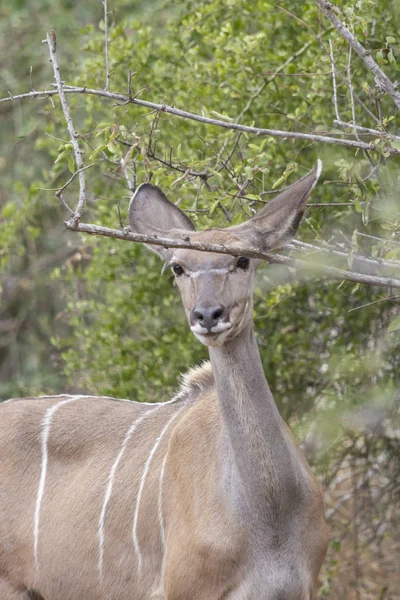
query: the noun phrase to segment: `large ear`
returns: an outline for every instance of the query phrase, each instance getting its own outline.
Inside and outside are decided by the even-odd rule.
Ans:
[[[240,225],[228,229],[241,237],[254,248],[266,251],[284,246],[294,237],[305,210],[308,197],[318,181],[322,168],[322,163],[319,159],[315,168],[280,194],[263,208],[253,217]]]
[[[170,230],[179,230],[192,231],[196,229],[191,221],[177,206],[170,202],[160,188],[149,183],[144,183],[138,187],[131,200],[129,207],[129,223],[131,228],[134,232],[146,235],[157,235],[161,237],[168,237]],[[166,259],[168,250],[162,246],[148,245],[149,248],[157,253],[164,259]]]

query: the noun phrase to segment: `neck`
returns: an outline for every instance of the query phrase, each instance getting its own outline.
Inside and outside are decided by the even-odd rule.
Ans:
[[[296,447],[290,437],[280,416],[265,376],[251,323],[237,338],[219,347],[210,347],[209,351],[220,404],[226,431],[232,451],[233,461],[247,496],[255,501],[279,506],[285,497],[293,498],[298,494],[292,493],[298,488],[299,476],[302,470]]]

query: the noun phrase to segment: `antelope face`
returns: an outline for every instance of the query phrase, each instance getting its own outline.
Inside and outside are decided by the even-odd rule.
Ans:
[[[247,258],[245,252],[239,257],[187,249],[168,248],[152,245],[151,249],[161,256],[165,263],[165,267],[173,270],[182,298],[185,311],[191,330],[202,343],[208,346],[220,346],[237,336],[252,320],[254,272],[261,260]],[[172,239],[184,239],[196,242],[263,251],[269,251],[284,245],[293,238],[306,207],[307,198],[318,181],[322,166],[319,160],[317,167],[284,191],[244,224],[224,229],[212,229],[196,233],[193,223],[176,205],[172,204],[158,187],[147,183],[141,185],[132,198],[129,209],[130,228],[135,232]]]
[[[171,268],[174,273],[177,284],[180,290],[187,319],[191,330],[202,343],[208,346],[219,346],[238,335],[251,321],[253,304],[252,300],[255,266],[255,261],[244,256],[238,257],[180,249],[173,250],[166,266]],[[241,241],[227,231],[210,230],[190,235],[192,240],[198,242],[233,246]]]

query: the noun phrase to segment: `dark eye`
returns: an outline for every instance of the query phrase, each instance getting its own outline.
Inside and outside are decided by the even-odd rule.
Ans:
[[[249,267],[250,261],[248,258],[244,257],[240,257],[237,261],[236,266],[238,268],[245,270]]]
[[[178,264],[174,264],[172,267],[172,269],[177,276],[179,276],[183,274],[184,273],[184,269]]]

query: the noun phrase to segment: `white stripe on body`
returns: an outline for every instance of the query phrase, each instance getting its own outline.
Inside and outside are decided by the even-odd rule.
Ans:
[[[56,411],[63,406],[84,397],[81,396],[72,396],[58,403],[47,409],[42,422],[41,439],[41,472],[37,494],[34,518],[34,557],[36,569],[38,566],[38,546],[39,534],[40,514],[41,504],[44,492],[47,471],[48,459],[48,441],[52,419]]]
[[[165,552],[166,543],[165,540],[165,531],[164,526],[162,506],[163,484],[164,475],[166,463],[168,455],[168,450],[164,458],[160,474],[159,490],[158,503],[158,517],[161,537],[163,552]]]
[[[32,397],[28,397],[28,398],[35,399],[43,399],[45,398],[52,399],[64,397],[71,398],[79,398],[83,396],[77,395],[67,394],[63,393],[65,394],[53,395],[44,395]],[[28,399],[27,398],[23,398],[17,397],[19,398],[11,398],[4,401],[0,402],[0,406],[16,400]]]
[[[179,392],[176,396],[171,399],[167,401],[157,402],[140,402],[130,399],[123,399],[107,396],[81,395],[64,394],[54,395],[46,395],[31,397],[24,397],[14,398],[8,399],[4,401],[0,401],[0,406],[16,400],[25,400],[30,399],[34,400],[45,399],[56,399],[64,397],[71,398],[90,398],[94,400],[104,399],[107,400],[114,400],[118,402],[129,402],[133,403],[137,405],[154,406],[163,405],[167,405],[175,403],[182,398],[182,392]]]
[[[139,575],[141,574],[142,562],[142,556],[140,551],[138,538],[137,535],[137,528],[139,511],[141,498],[145,482],[150,466],[153,457],[162,439],[170,425],[177,417],[185,407],[184,405],[171,417],[163,428],[156,441],[145,464],[139,487],[134,515],[133,528],[132,532],[134,549],[137,557]]]
[[[161,404],[155,404],[155,410],[150,409],[132,423],[125,435],[121,448],[115,461],[113,464],[108,477],[108,481],[104,500],[99,520],[98,530],[99,548],[99,559],[98,566],[100,581],[103,577],[103,567],[104,545],[104,525],[107,506],[111,496],[113,485],[113,481],[118,467],[126,448],[127,444],[136,428],[148,415],[153,414],[164,405],[160,403]]]

